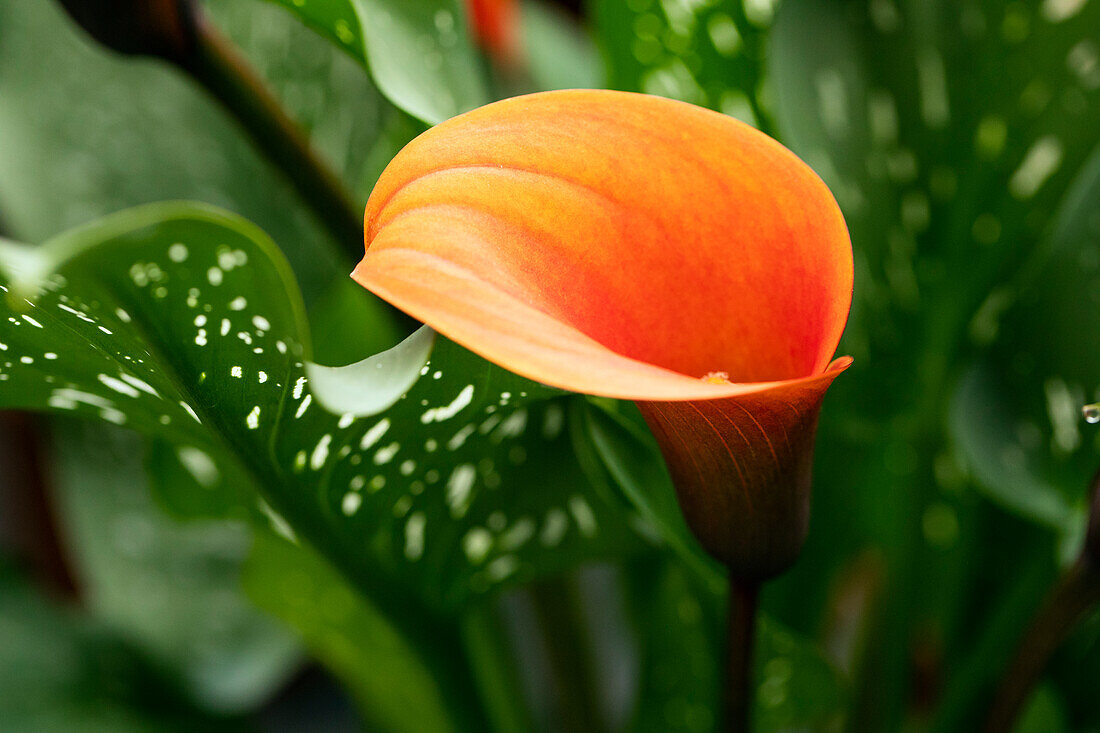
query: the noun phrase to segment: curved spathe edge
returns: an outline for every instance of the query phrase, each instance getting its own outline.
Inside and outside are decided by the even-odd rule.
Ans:
[[[369,251],[351,275],[359,284],[455,342],[482,357],[528,379],[569,391],[618,399],[656,401],[711,400],[760,393],[779,386],[807,383],[820,379],[831,380],[851,364],[849,356],[836,359],[821,372],[791,379],[765,382],[717,384],[618,354],[570,325],[524,303],[452,263],[414,251],[390,249],[382,253]]]

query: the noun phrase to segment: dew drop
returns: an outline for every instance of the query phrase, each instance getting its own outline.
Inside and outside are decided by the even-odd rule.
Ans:
[[[1092,403],[1094,404],[1085,405],[1082,409],[1082,413],[1086,421],[1091,424],[1095,424],[1100,423],[1100,403]]]

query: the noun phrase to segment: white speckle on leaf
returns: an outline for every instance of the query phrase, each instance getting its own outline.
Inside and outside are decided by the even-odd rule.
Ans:
[[[75,308],[71,308],[60,302],[57,307],[67,311],[83,321],[88,322],[88,324],[95,324],[96,321],[91,319],[86,313],[83,313]]]
[[[319,441],[312,452],[310,460],[310,465],[313,470],[320,470],[324,465],[327,460],[329,452],[329,447],[333,438],[331,434],[325,434]]]
[[[180,464],[187,470],[200,486],[211,488],[217,485],[220,479],[220,472],[212,458],[204,450],[191,446],[180,446],[176,451]]]
[[[362,496],[355,492],[349,492],[343,497],[341,509],[346,516],[353,516],[358,510],[362,503]]]
[[[486,569],[486,572],[492,580],[499,582],[516,572],[520,566],[518,558],[513,555],[506,555],[497,558],[490,562]]]
[[[472,402],[474,392],[474,388],[472,384],[468,384],[459,393],[450,404],[442,407],[431,408],[421,415],[421,423],[426,424],[443,421],[453,417]]]
[[[259,420],[261,412],[261,408],[257,405],[252,409],[246,418],[246,424],[250,430],[256,430],[259,426]]]
[[[406,520],[405,533],[405,548],[404,552],[407,559],[411,561],[417,560],[422,556],[424,548],[424,534],[426,522],[426,515],[422,512],[415,512]]]
[[[1088,0],[1044,0],[1042,7],[1042,14],[1045,19],[1052,23],[1057,23],[1065,21],[1078,13],[1086,4]]]
[[[202,424],[201,420],[193,408],[187,403],[183,401],[180,401],[179,404],[197,423]]]
[[[383,418],[366,432],[363,436],[360,442],[360,450],[367,450],[377,443],[390,427],[390,420],[387,418]]]
[[[526,427],[527,417],[527,411],[524,409],[518,409],[504,421],[496,431],[493,436],[494,441],[499,443],[506,438],[512,438],[517,437],[523,433]]]
[[[924,48],[917,54],[918,85],[921,117],[928,127],[936,129],[943,128],[949,122],[950,112],[947,79],[942,55],[934,49]]]
[[[513,551],[518,549],[534,536],[536,529],[535,521],[528,517],[524,517],[517,520],[499,539],[500,546],[503,551]]]
[[[394,442],[380,449],[375,454],[372,461],[377,465],[383,465],[390,462],[394,457],[400,448],[400,443]]]
[[[462,541],[463,549],[470,564],[478,565],[484,561],[492,547],[492,534],[482,527],[473,527],[464,536]]]
[[[544,546],[549,548],[556,547],[562,540],[568,528],[568,518],[564,511],[557,508],[553,508],[548,511],[544,519],[544,523],[539,537],[540,543]]]
[[[1023,200],[1032,197],[1056,170],[1062,162],[1063,148],[1058,138],[1048,135],[1038,139],[1027,152],[1022,162],[1009,180],[1009,191],[1015,198]]]
[[[459,449],[465,442],[470,435],[475,431],[475,427],[472,423],[465,426],[461,429],[448,441],[447,445],[448,449],[453,451]]]
[[[407,495],[400,497],[394,504],[392,512],[395,518],[400,518],[405,516],[412,507],[413,501],[411,497]]]
[[[564,425],[564,412],[560,405],[552,404],[547,407],[543,420],[542,435],[547,440],[552,440],[559,435]]]
[[[267,504],[263,499],[258,499],[257,504],[262,513],[268,518],[275,532],[293,543],[298,544],[297,538],[293,530],[285,519]]]
[[[477,475],[475,467],[471,464],[460,464],[454,468],[446,483],[446,501],[450,509],[452,518],[459,519],[468,511],[472,497],[472,491]]]
[[[187,260],[189,254],[187,246],[185,244],[177,242],[171,245],[168,249],[168,256],[171,261],[177,263],[181,263]]]
[[[568,501],[568,507],[573,516],[579,530],[584,537],[591,537],[595,535],[597,530],[597,525],[594,513],[585,499],[578,495],[573,495]]]
[[[135,398],[139,396],[139,391],[130,385],[118,379],[105,374],[99,374],[96,379],[110,389],[131,398]]]

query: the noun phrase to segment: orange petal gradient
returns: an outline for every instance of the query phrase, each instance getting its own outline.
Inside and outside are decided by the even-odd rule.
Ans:
[[[585,90],[533,94],[488,105],[435,126],[408,145],[389,165],[375,187],[366,210],[366,255],[352,275],[360,284],[482,356],[534,380],[573,391],[634,400],[714,399],[750,394],[827,371],[852,301],[853,259],[847,231],[836,202],[816,174],[779,143],[730,117],[668,99],[620,92]],[[700,379],[711,372],[725,372],[733,384],[714,384]]]

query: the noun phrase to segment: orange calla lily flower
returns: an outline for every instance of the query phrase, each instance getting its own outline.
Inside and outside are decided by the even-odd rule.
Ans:
[[[466,0],[467,12],[471,21],[473,33],[480,46],[493,57],[504,63],[511,63],[515,60],[519,43],[519,22],[518,13],[519,9],[515,0]]]
[[[735,570],[763,579],[792,563],[805,532],[809,498],[809,472],[817,414],[826,388],[851,360],[831,361],[851,307],[853,256],[844,220],[829,190],[803,162],[771,138],[727,116],[676,101],[630,93],[588,90],[541,93],[490,104],[438,125],[409,144],[384,171],[366,206],[366,254],[352,275],[359,283],[458,343],[518,374],[567,390],[637,401],[664,453],[689,525],[710,552]]]

